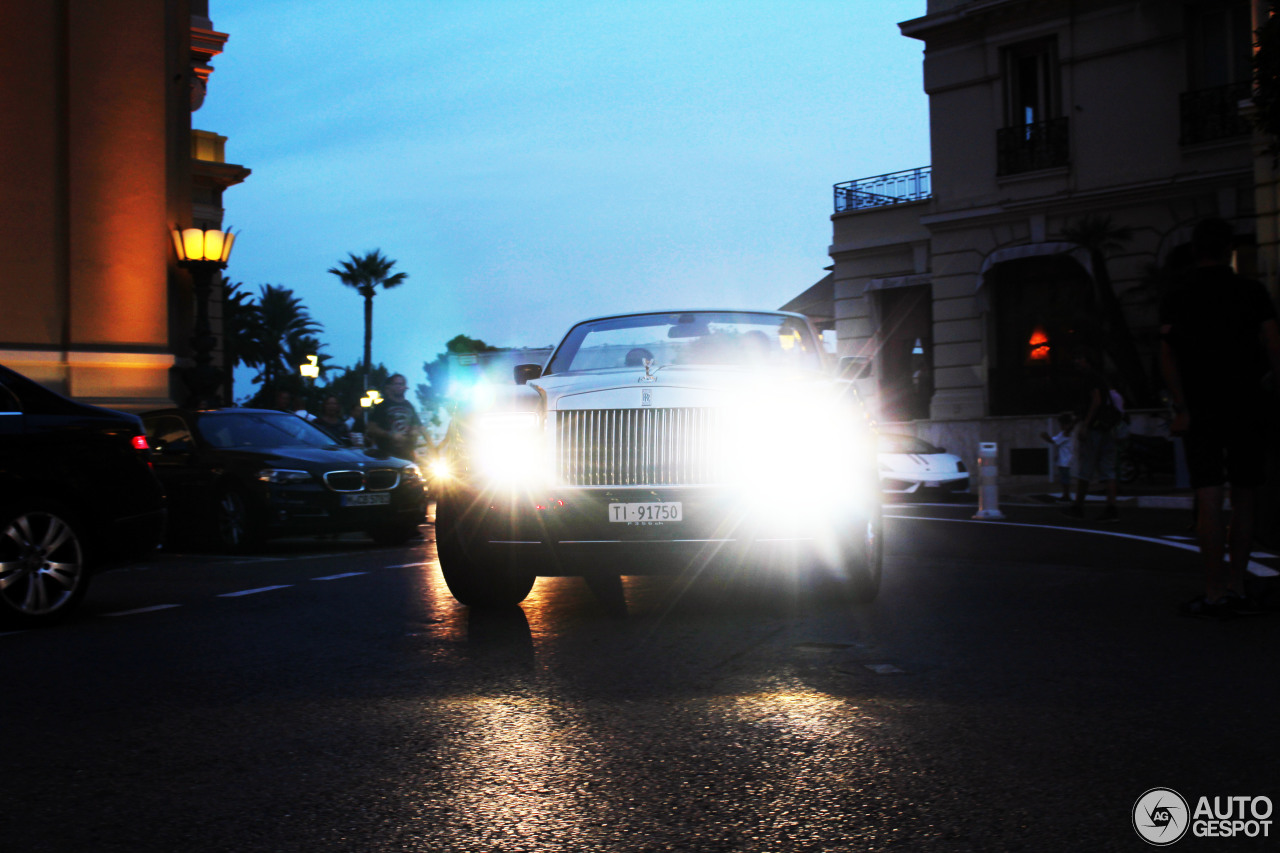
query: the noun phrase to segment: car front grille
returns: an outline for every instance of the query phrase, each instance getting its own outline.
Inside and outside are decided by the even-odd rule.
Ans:
[[[574,486],[654,486],[710,484],[724,480],[723,451],[724,420],[719,410],[708,408],[642,408],[638,409],[576,410],[558,411],[556,423],[556,471],[559,484]]]
[[[327,487],[335,492],[388,491],[393,489],[399,484],[400,474],[396,469],[374,469],[364,472],[357,470],[330,471],[324,474],[324,481]]]

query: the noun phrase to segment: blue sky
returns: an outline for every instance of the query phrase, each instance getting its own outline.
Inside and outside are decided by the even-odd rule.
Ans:
[[[623,311],[688,307],[776,308],[822,277],[831,238],[831,184],[929,164],[927,101],[921,86],[921,44],[898,33],[897,22],[924,15],[925,0],[786,0],[782,2],[581,2],[506,0],[211,0],[213,27],[231,35],[194,126],[228,136],[227,159],[254,170],[248,181],[225,192],[226,223],[241,231],[227,275],[250,286],[281,284],[294,290],[321,324],[333,365],[357,364],[362,348],[362,300],[325,271],[352,253],[381,248],[410,278],[375,299],[373,358],[422,382],[422,366],[460,332],[498,346],[549,346],[580,318]]]

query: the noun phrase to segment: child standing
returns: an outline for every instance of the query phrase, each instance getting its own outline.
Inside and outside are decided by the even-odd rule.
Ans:
[[[1053,446],[1055,471],[1055,480],[1062,488],[1061,501],[1071,501],[1071,467],[1073,459],[1073,434],[1075,423],[1072,413],[1063,413],[1057,418],[1060,428],[1058,433],[1051,437],[1045,432],[1041,432],[1041,438]]]

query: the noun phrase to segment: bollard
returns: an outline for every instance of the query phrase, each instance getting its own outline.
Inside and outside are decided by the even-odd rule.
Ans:
[[[1004,515],[999,509],[998,484],[998,447],[996,442],[980,442],[978,446],[979,486],[979,510],[972,518],[982,520],[1003,519]]]

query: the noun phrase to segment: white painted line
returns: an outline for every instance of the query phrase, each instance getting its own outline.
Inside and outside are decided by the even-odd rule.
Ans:
[[[0,637],[12,636],[24,633],[28,633],[22,629],[17,631],[6,632],[0,633]]]
[[[105,616],[109,617],[128,616],[177,608],[181,606],[177,604],[164,604],[124,611],[120,611],[103,614]]]
[[[420,567],[430,565],[426,562],[421,562],[419,563],[415,563],[403,564],[388,566],[385,568],[392,569],[403,568]]]
[[[904,671],[891,664],[864,664],[865,668],[879,675],[904,674]]]
[[[290,584],[288,585],[278,585],[246,590],[223,594],[221,594],[217,597],[237,597],[250,595],[263,592],[286,588],[293,586]]]
[[[925,520],[1029,528],[1075,532],[1115,537],[1163,545],[1197,553],[1199,549],[1197,545],[1173,541],[1163,537],[1148,537],[1109,531],[1066,526],[1034,524],[986,520],[942,518],[913,515],[884,515],[885,518],[912,520]],[[1257,562],[1251,561],[1247,568],[1250,573],[1260,577],[1271,577],[1280,576],[1280,572]]]
[[[358,576],[367,574],[367,572],[347,572],[328,576],[312,578],[313,581],[326,581]]]

